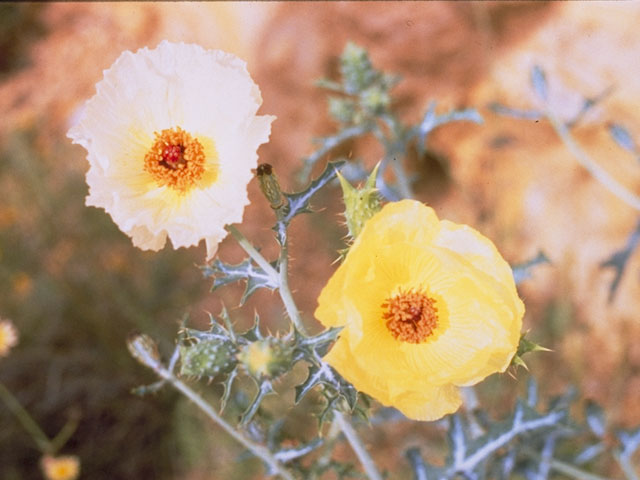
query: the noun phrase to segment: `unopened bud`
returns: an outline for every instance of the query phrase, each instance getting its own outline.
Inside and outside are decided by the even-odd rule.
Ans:
[[[287,200],[282,193],[279,183],[272,166],[266,163],[258,165],[256,172],[259,182],[261,190],[269,202],[272,209],[277,210],[281,208],[285,205]]]
[[[138,332],[133,332],[128,335],[127,342],[127,346],[132,356],[142,364],[148,367],[153,368],[157,367],[160,363],[160,357],[156,344],[152,338],[146,334]]]
[[[207,340],[202,340],[190,345],[184,345],[180,346],[180,361],[181,365],[180,374],[184,376],[203,377],[214,377],[219,374],[227,373],[233,369],[236,365],[235,356],[237,349],[232,343],[227,341]]]
[[[375,186],[379,164],[373,169],[364,186],[358,189],[354,187],[338,172],[338,177],[342,188],[345,207],[345,217],[350,236],[353,240],[358,236],[367,221],[376,213],[381,209],[380,200]]]
[[[286,372],[291,367],[292,354],[292,350],[291,346],[276,338],[272,337],[268,337],[245,345],[238,354],[238,359],[245,367],[248,373],[256,379],[265,378],[275,378]]]

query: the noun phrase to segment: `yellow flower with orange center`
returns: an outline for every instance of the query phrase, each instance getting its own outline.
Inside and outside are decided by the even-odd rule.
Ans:
[[[243,209],[248,203],[247,186],[257,162],[257,148],[268,140],[271,123],[275,117],[255,115],[262,101],[259,89],[248,74],[245,62],[230,54],[217,50],[205,50],[201,46],[163,41],[155,50],[144,48],[136,52],[124,52],[104,74],[104,79],[96,85],[97,94],[87,102],[77,122],[68,133],[70,139],[86,148],[90,166],[87,176],[89,191],[87,205],[104,208],[123,232],[130,236],[134,244],[143,249],[159,250],[165,245],[168,236],[175,248],[195,245],[205,239],[208,259],[215,254],[219,242],[226,236],[225,225],[242,221]]]
[[[18,334],[17,330],[14,325],[10,320],[4,320],[0,319],[0,357],[7,356],[12,348],[18,343]]]
[[[41,461],[41,465],[44,475],[47,480],[74,480],[78,477],[80,470],[80,462],[77,456],[66,456],[54,457],[46,454]]]
[[[358,389],[370,395],[385,405],[395,407],[411,419],[434,420],[457,410],[461,403],[459,387],[475,384],[489,375],[506,370],[517,349],[525,308],[517,293],[511,269],[491,241],[470,227],[439,219],[432,209],[414,200],[403,200],[385,206],[367,222],[342,263],[320,294],[315,317],[326,327],[344,327],[325,360]]]

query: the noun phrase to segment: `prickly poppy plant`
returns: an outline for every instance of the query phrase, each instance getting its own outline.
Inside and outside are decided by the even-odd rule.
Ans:
[[[395,111],[392,90],[400,78],[375,69],[366,50],[349,42],[339,60],[339,78],[319,81],[329,92],[329,114],[337,123],[337,132],[316,140],[319,148],[302,160],[296,172],[284,172],[258,160],[257,148],[269,140],[272,116],[258,114],[262,98],[243,61],[221,51],[163,41],[157,48],[124,53],[106,72],[68,136],[87,150],[88,205],[103,208],[138,248],[159,251],[169,238],[174,248],[192,246],[205,239],[206,255],[199,269],[215,294],[229,284],[241,282],[245,288],[239,307],[212,313],[206,328],[196,328],[185,315],[173,339],[157,339],[144,332],[132,332],[126,342],[131,355],[158,378],[154,383],[137,387],[134,392],[142,396],[174,388],[215,425],[215,436],[224,435],[258,460],[263,475],[287,479],[356,478],[474,479],[617,478],[637,479],[637,452],[640,447],[640,429],[610,425],[606,411],[571,388],[554,398],[541,396],[535,370],[528,373],[526,359],[547,349],[535,342],[536,331],[522,331],[526,302],[516,288],[549,261],[544,253],[509,265],[494,242],[479,229],[448,220],[421,199],[418,180],[407,168],[410,152],[426,153],[431,132],[454,122],[482,124],[485,119],[474,108],[438,113],[433,101],[417,124],[404,124]],[[306,285],[289,285],[290,227],[299,214],[315,215],[328,195],[341,197],[345,240],[335,252],[336,265],[319,295],[315,312],[299,311],[295,296]],[[535,67],[530,80],[543,108],[533,113],[495,104],[492,111],[522,119],[546,119],[591,175],[633,208],[640,209],[639,197],[621,187],[582,151],[576,150],[569,122],[554,115],[544,70]],[[264,255],[235,224],[242,222],[249,181],[256,181],[273,216],[273,235],[279,249],[274,257]],[[14,412],[32,429],[43,454],[42,469],[47,479],[74,479],[80,474],[80,462],[76,457],[55,455],[65,442],[41,436],[17,406]],[[426,432],[383,463],[361,438],[371,430],[419,428]],[[319,165],[336,146],[372,136],[384,150],[382,159],[338,159]],[[261,288],[269,290],[284,309],[285,325],[274,330],[273,309],[247,312],[242,304]],[[615,269],[611,299],[640,237],[636,227],[624,248],[603,259],[602,267]],[[611,124],[608,132],[621,150],[638,156],[637,143],[623,125]],[[234,264],[217,255],[218,244],[229,232],[245,256]],[[485,381],[504,394],[508,407],[499,414],[480,392]],[[11,323],[0,323],[0,356],[7,356],[18,340]],[[277,175],[299,178],[300,189],[282,191]],[[306,428],[297,436],[286,428],[287,421]],[[0,387],[5,403],[16,406],[16,400]]]

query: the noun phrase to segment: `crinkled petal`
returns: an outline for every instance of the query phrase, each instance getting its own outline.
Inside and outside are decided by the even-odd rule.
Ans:
[[[248,74],[245,62],[230,54],[215,50],[206,50],[199,46],[164,41],[155,50],[144,48],[135,53],[124,52],[104,74],[104,79],[96,86],[97,94],[87,102],[77,124],[69,132],[69,137],[87,149],[90,168],[86,178],[90,189],[86,204],[106,209],[120,229],[132,237],[134,244],[144,249],[160,250],[168,237],[175,248],[196,245],[205,238],[207,246],[207,258],[211,258],[217,249],[214,243],[225,237],[224,225],[241,221],[244,208],[248,203],[246,188],[257,162],[257,148],[268,140],[273,116],[255,116],[262,101],[259,90]],[[187,191],[179,191],[167,185],[160,185],[144,168],[144,158],[155,140],[155,132],[179,127],[187,131],[203,145],[205,153],[205,174]]]
[[[524,307],[516,292],[511,270],[490,241],[473,229],[438,220],[433,210],[418,202],[410,200],[389,204],[368,221],[344,261],[321,292],[316,316],[325,326],[343,326],[340,336],[326,357],[327,361],[357,387],[387,405],[395,406],[414,419],[433,419],[454,411],[460,404],[458,386],[475,384],[489,375],[506,370],[517,348]],[[404,342],[394,337],[387,327],[384,317],[388,299],[402,291],[422,291],[435,302],[437,317],[434,331],[419,343]]]

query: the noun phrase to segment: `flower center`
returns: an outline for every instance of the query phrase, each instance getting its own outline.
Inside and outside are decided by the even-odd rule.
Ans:
[[[154,143],[144,157],[144,170],[149,173],[159,185],[169,187],[183,193],[189,190],[201,179],[205,172],[205,159],[204,148],[198,140],[179,127],[171,128],[154,133],[155,137]]]
[[[396,340],[414,344],[420,343],[430,336],[438,325],[437,307],[435,305],[435,301],[422,291],[409,289],[405,291],[401,290],[395,295],[390,297],[381,304],[384,310],[383,318],[386,322],[386,326]]]

